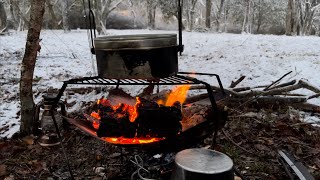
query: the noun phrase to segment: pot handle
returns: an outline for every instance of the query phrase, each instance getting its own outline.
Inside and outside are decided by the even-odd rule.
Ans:
[[[180,52],[180,56],[181,56],[183,51],[184,51],[184,45],[182,43],[182,5],[181,0],[178,0],[178,23],[179,35],[179,39],[178,52]]]

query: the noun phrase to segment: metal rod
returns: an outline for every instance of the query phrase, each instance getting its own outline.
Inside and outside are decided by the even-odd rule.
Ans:
[[[66,82],[64,82],[63,85],[59,91],[57,96],[56,97],[54,101],[54,104],[51,108],[51,110],[54,110],[55,106],[57,106],[59,102],[59,100],[60,100],[62,96],[64,91],[65,91],[66,88],[68,83]]]
[[[182,5],[181,1],[183,0],[178,0],[178,20],[179,36],[179,44],[178,51],[180,52],[180,56],[181,56],[184,49],[184,46],[182,44]]]
[[[96,37],[96,31],[95,33],[96,28],[95,21],[95,17],[93,12],[91,8],[91,5],[90,0],[88,0],[89,14],[89,25],[90,29],[91,45],[91,53],[94,54],[95,54],[94,41],[93,39]],[[93,34],[94,32],[94,36],[93,38]]]
[[[52,118],[52,119],[54,123],[55,129],[56,127],[56,132],[58,136],[60,142],[61,148],[65,159],[66,165],[67,163],[68,170],[70,174],[70,178],[73,180],[74,179],[70,164],[68,163],[70,162],[67,155],[64,147],[62,142],[62,138],[60,133],[58,125],[54,116],[54,113],[52,109],[50,111]]]

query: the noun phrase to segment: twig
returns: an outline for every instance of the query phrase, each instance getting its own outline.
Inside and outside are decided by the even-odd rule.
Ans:
[[[228,87],[230,88],[234,88],[236,86],[245,79],[246,76],[241,76],[239,79],[234,82],[232,81],[230,86]]]
[[[288,97],[272,96],[262,96],[264,97],[260,97],[256,98],[257,101],[262,102],[270,102],[274,103],[274,102],[291,103],[302,103],[307,101],[307,98],[301,97]]]
[[[311,99],[315,98],[320,97],[320,93],[319,93],[312,95],[307,98],[308,100]]]
[[[280,81],[285,77],[291,73],[293,72],[291,71],[287,73],[277,80],[269,85],[269,86],[264,89],[264,91],[268,90],[268,89]]]
[[[275,89],[288,86],[293,85],[296,83],[296,80],[292,80],[292,81],[280,84],[276,86],[272,87],[269,88],[269,90]]]
[[[305,88],[316,93],[320,93],[320,89],[319,88],[312,85],[306,81],[302,80],[300,80],[300,82],[303,86]]]
[[[233,140],[230,136],[228,136],[226,132],[222,129],[223,130],[221,130],[224,136],[231,142],[236,146],[245,152],[246,152],[252,155],[259,157],[257,154],[258,153],[254,153],[247,150],[239,145],[235,142]]]

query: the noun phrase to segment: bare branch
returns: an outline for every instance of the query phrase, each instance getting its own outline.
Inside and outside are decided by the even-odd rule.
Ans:
[[[239,79],[234,82],[232,81],[230,86],[228,87],[232,88],[236,87],[238,84],[244,80],[246,76],[241,76]]]
[[[275,81],[263,90],[265,91],[267,90],[274,85],[279,82],[285,77],[291,73],[293,72],[291,71],[287,73],[277,80]]]
[[[320,93],[318,93],[313,95],[312,95],[307,98],[308,100],[311,99],[320,97]]]

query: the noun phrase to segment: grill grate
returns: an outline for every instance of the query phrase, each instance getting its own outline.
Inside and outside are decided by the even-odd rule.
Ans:
[[[201,84],[201,82],[194,78],[177,75],[173,76],[167,77],[166,78],[156,79],[112,79],[97,77],[88,77],[77,79],[72,79],[64,82],[64,83],[69,84],[91,85],[172,85],[193,84]]]

